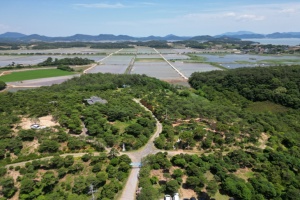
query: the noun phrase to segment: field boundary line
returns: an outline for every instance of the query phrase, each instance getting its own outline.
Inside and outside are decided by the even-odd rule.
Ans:
[[[171,66],[180,76],[186,80],[188,80],[188,78],[175,67],[164,57],[161,53],[154,48],[152,49],[157,53]]]

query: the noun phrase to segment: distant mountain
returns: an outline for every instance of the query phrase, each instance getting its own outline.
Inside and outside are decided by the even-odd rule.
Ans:
[[[227,32],[219,35],[222,36],[233,36],[242,35],[246,35],[257,34],[250,31],[239,31],[237,32]]]
[[[274,39],[291,38],[300,38],[300,32],[290,32],[282,33],[278,32],[270,34],[263,34],[251,33],[247,33],[243,34],[244,31],[239,32],[225,33],[219,36],[223,36],[226,34],[226,36],[228,36],[241,39],[261,39],[265,38]],[[217,37],[219,37],[218,36],[214,36]]]
[[[235,38],[231,36],[230,37],[226,36],[213,37],[208,35],[204,35],[206,36],[196,36],[189,39],[189,40],[200,41],[204,42],[205,41],[217,41],[221,42],[234,41],[240,41],[240,39],[239,38]]]
[[[15,32],[5,32],[7,33],[0,34],[0,38],[19,38],[24,37],[27,35]]]
[[[209,41],[215,39],[214,37],[208,35],[204,35],[202,36],[196,36],[189,39],[189,40],[200,41]]]
[[[191,37],[183,36],[169,35],[161,37],[161,36],[136,37],[125,35],[102,34],[96,35],[76,34],[72,36],[60,37],[52,37],[35,34],[30,35],[26,35],[21,33],[11,32],[0,34],[0,42],[35,42],[39,41],[46,42],[88,42],[123,41],[149,41],[153,40],[162,41],[178,41],[187,40],[206,41],[210,41],[214,40],[215,41],[220,37],[219,41],[225,41],[229,39],[233,40],[233,38],[240,39],[246,39],[269,38],[275,38],[273,39],[282,38],[300,38],[300,32],[292,32],[280,33],[278,32],[270,34],[259,34],[247,31],[240,31],[236,32],[229,32],[219,35],[215,36],[211,36],[207,35]]]
[[[281,38],[300,38],[300,33],[298,32],[291,32],[281,33],[278,32],[274,33],[266,35],[266,38],[272,38],[276,39]]]
[[[191,38],[189,37],[182,37],[174,35],[171,34],[163,37],[158,36],[138,37],[134,37],[126,35],[116,35],[118,36],[111,34],[101,34],[96,36],[81,34],[76,34],[72,36],[60,37],[51,37],[39,35],[38,34],[26,35],[19,33],[5,33],[0,35],[0,41],[9,41],[30,42],[42,41],[47,42],[69,42],[80,41],[85,42],[116,41],[144,41],[157,40],[176,41],[185,40]]]

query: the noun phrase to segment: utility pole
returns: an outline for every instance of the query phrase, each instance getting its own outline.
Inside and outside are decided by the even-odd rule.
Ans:
[[[166,108],[166,113],[165,120],[167,120],[167,110]]]

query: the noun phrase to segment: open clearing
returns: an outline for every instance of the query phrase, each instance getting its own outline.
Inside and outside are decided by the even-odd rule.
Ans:
[[[22,118],[21,123],[19,125],[21,128],[26,130],[31,129],[30,126],[35,123],[39,124],[41,126],[52,127],[58,125],[60,125],[55,121],[54,121],[53,117],[50,115],[42,117],[36,119],[26,118]]]
[[[55,69],[46,69],[42,70],[34,70],[18,72],[13,72],[11,73],[0,77],[0,80],[6,82],[10,82],[28,80],[35,79],[52,77],[65,76],[74,74],[73,72],[61,71],[63,70]]]

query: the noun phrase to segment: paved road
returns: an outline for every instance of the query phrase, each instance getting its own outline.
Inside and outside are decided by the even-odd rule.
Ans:
[[[133,152],[125,153],[123,154],[127,154],[131,159],[134,163],[141,162],[142,158],[150,154],[154,154],[160,151],[156,149],[153,143],[156,137],[160,136],[159,135],[162,131],[162,125],[157,119],[154,115],[152,115],[156,121],[156,131],[144,147],[143,147],[137,151]],[[138,184],[138,177],[137,177],[140,170],[139,168],[133,168],[131,171],[124,189],[123,190],[122,195],[119,200],[135,200],[135,194]],[[146,110],[149,112],[152,112],[149,110],[141,104],[139,100],[135,99],[134,100],[135,102],[139,104]]]

